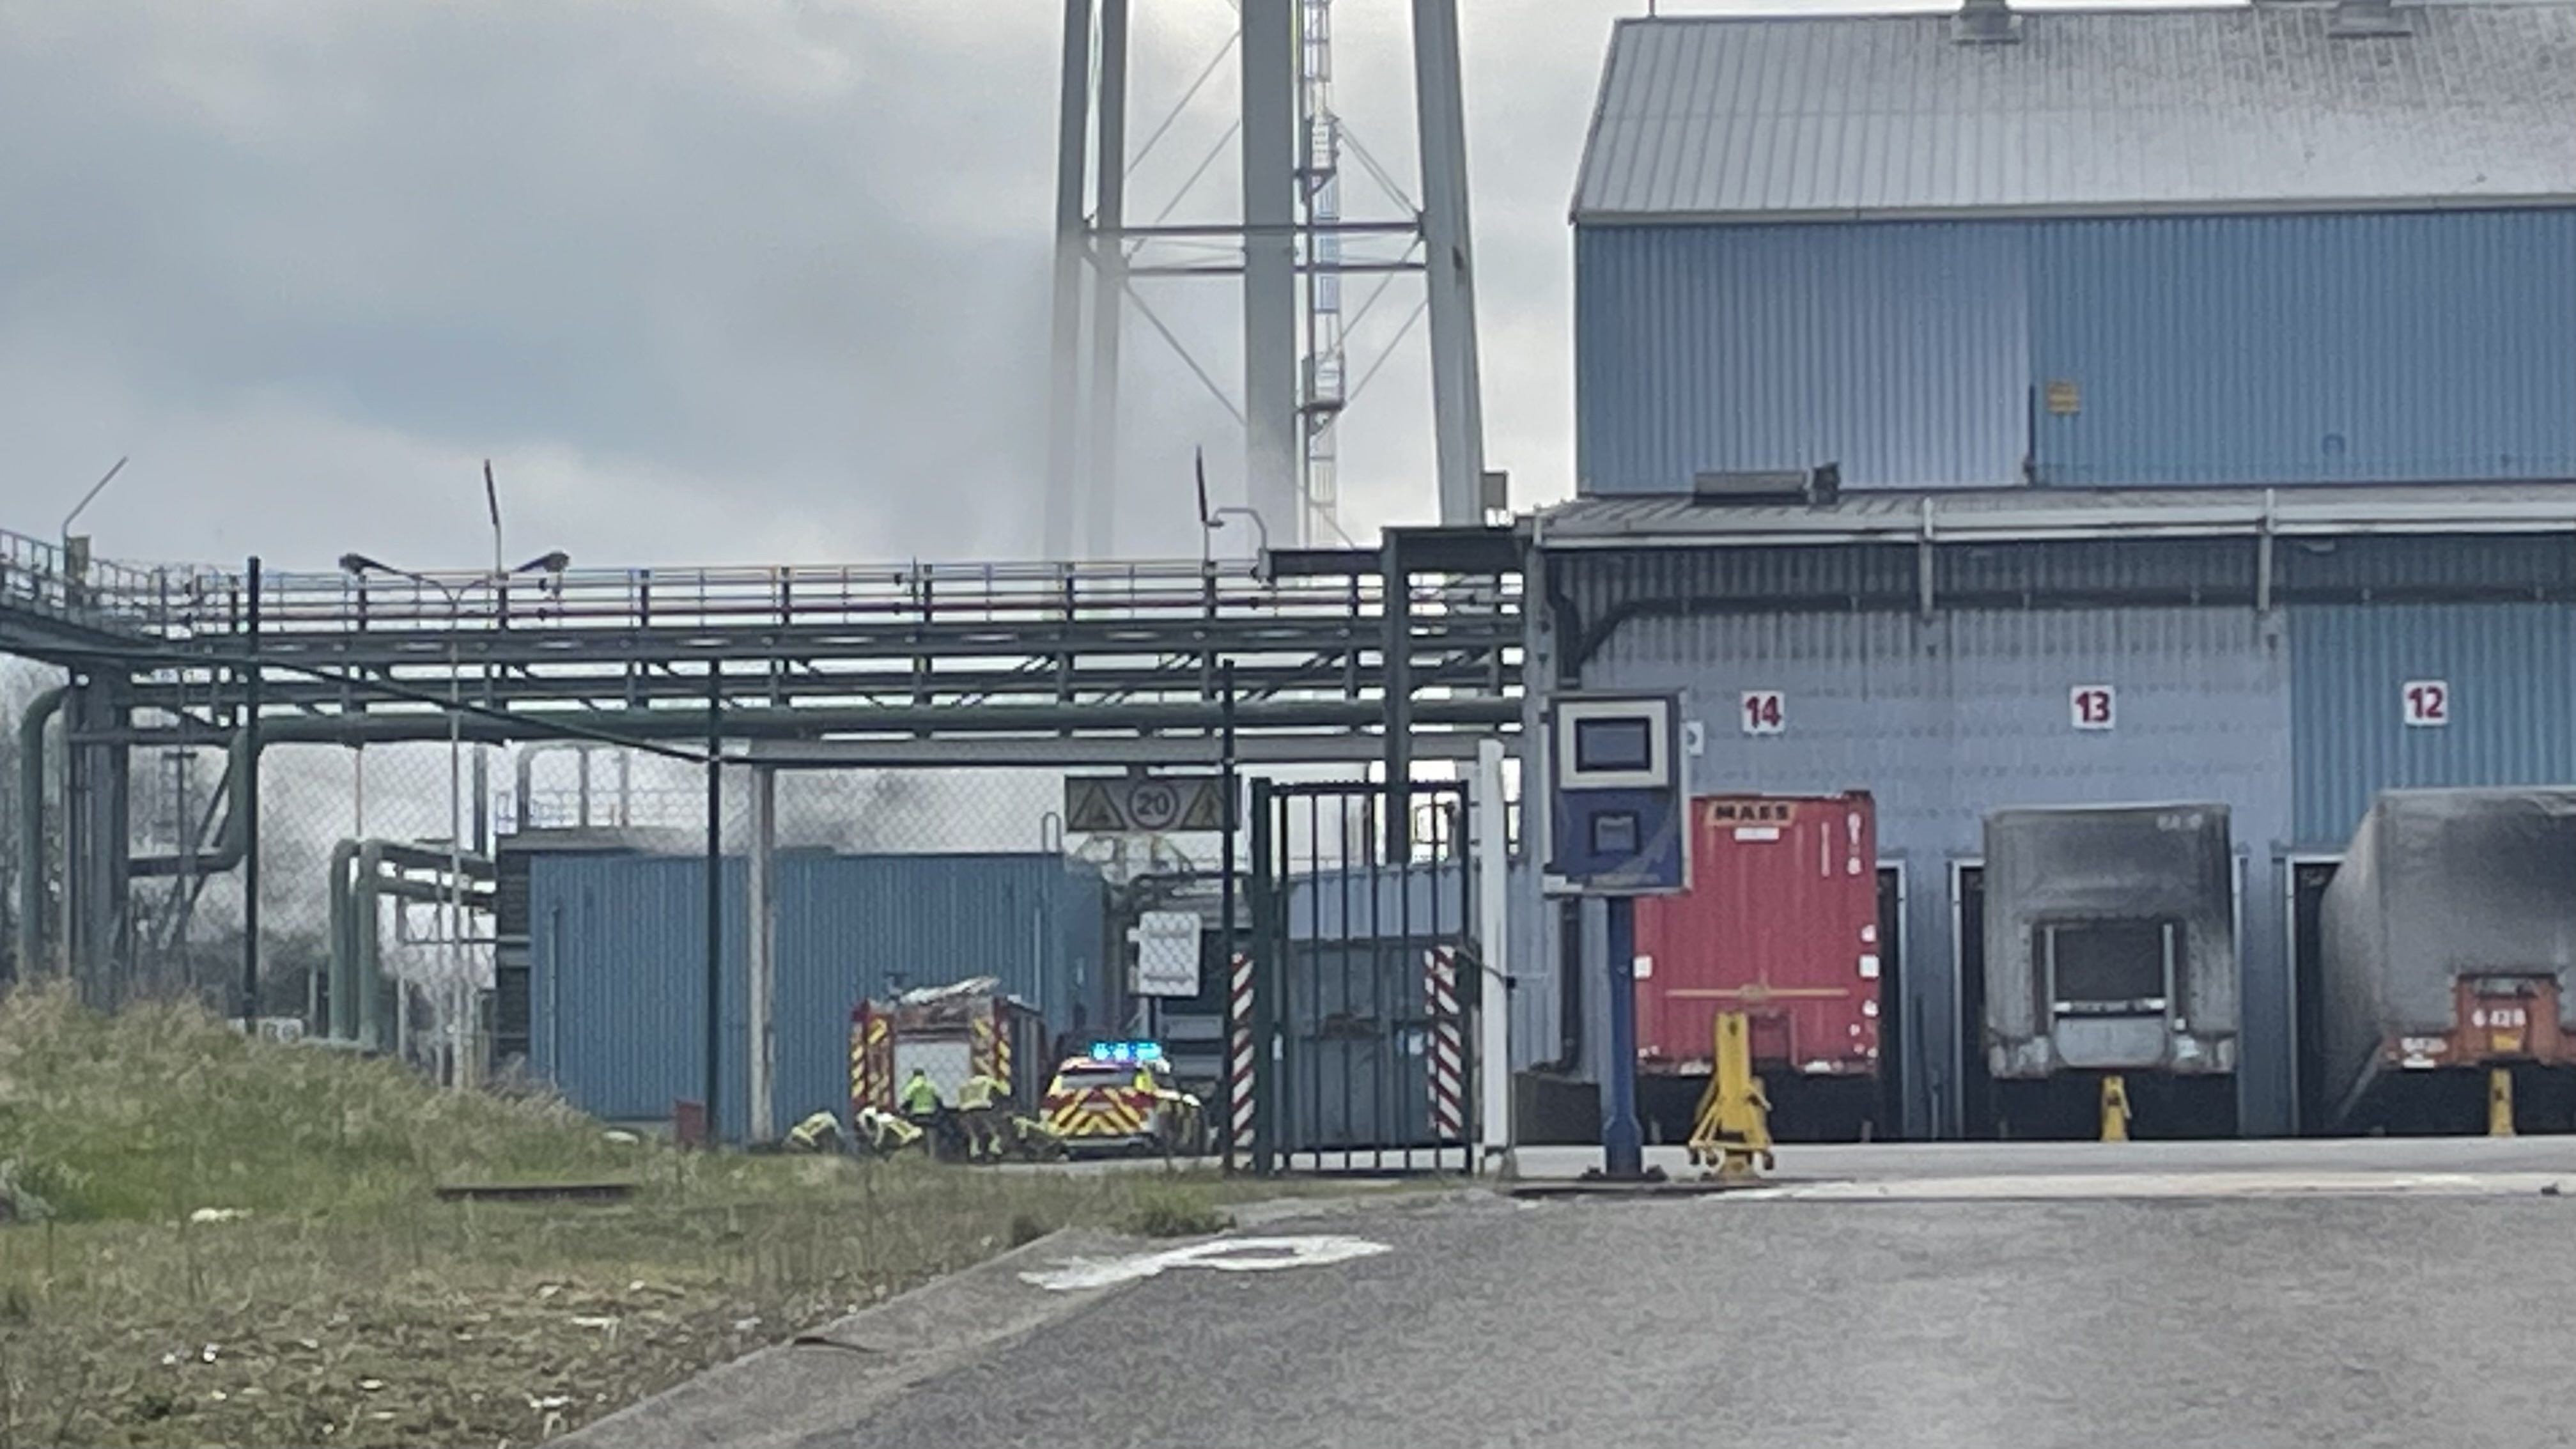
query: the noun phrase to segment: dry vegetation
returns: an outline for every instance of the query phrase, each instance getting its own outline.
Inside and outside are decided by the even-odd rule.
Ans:
[[[785,1158],[703,1157],[615,1139],[558,1103],[438,1093],[395,1066],[322,1050],[254,1045],[193,1009],[145,1006],[107,1019],[78,1010],[59,992],[23,992],[0,1000],[0,1162],[30,1216],[0,1229],[0,1449],[52,1444],[531,1444],[762,1344],[778,1340],[1065,1224],[1214,1227],[1224,1183],[1124,1173],[1080,1176]],[[430,1194],[439,1182],[554,1179],[635,1181],[638,1195],[618,1204],[447,1204]]]

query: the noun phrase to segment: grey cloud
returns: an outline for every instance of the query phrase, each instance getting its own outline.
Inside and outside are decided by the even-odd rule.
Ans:
[[[1045,303],[1057,6],[1038,0],[961,3],[519,3],[0,3],[0,130],[40,142],[0,148],[0,424],[14,440],[0,525],[42,532],[114,456],[137,460],[86,520],[110,553],[233,558],[251,550],[310,567],[355,544],[431,563],[467,563],[484,551],[475,463],[499,459],[516,537],[566,546],[587,562],[986,556],[1033,549],[1043,448]],[[1614,0],[1469,0],[1465,20],[1492,455],[1534,496],[1561,494],[1570,478],[1566,193]],[[1129,327],[1122,544],[1132,552],[1190,551],[1187,458],[1203,442],[1221,488],[1241,471],[1233,425],[1140,322]],[[1399,355],[1348,423],[1344,494],[1352,531],[1430,511],[1427,381],[1416,357]],[[1383,161],[1409,177],[1411,104],[1399,6],[1345,0],[1345,101]],[[1138,110],[1158,115],[1224,23],[1204,17],[1152,21]],[[1229,387],[1240,360],[1229,296],[1212,286],[1153,295]],[[1195,159],[1223,125],[1205,118],[1177,130],[1158,166]],[[1354,350],[1368,356],[1412,303],[1392,295]]]

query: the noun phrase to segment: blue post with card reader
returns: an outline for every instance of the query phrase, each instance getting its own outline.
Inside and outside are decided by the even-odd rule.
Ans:
[[[1641,1131],[1635,1105],[1634,897],[1682,892],[1688,885],[1686,787],[1681,759],[1680,699],[1676,694],[1573,694],[1558,695],[1549,713],[1551,837],[1546,882],[1551,893],[1605,897],[1609,924],[1606,962],[1608,1041],[1602,1069],[1604,1177],[1621,1181],[1644,1178]]]

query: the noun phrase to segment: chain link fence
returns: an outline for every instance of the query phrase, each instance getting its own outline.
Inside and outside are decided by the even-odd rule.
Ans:
[[[596,939],[552,942],[556,957],[608,953],[594,968],[633,1000],[557,1011],[558,1035],[611,1013],[704,1012],[707,777],[703,763],[656,750],[571,740],[496,745],[434,740],[361,746],[283,742],[262,751],[257,832],[259,1014],[277,1029],[392,1050],[445,1080],[559,1076],[568,1044],[536,1042],[534,1020],[556,1003],[532,1001],[531,862],[549,855],[640,862],[655,891],[579,928]],[[1128,928],[1142,910],[1194,908],[1215,928],[1223,837],[1217,832],[1067,833],[1067,775],[1117,772],[1044,768],[778,769],[773,776],[779,938],[804,954],[849,957],[806,1016],[846,1015],[854,992],[939,984],[971,974],[1019,975],[1062,1031],[1152,1030],[1158,1009],[1128,997]],[[125,764],[129,853],[138,862],[101,1001],[190,996],[232,1015],[243,993],[244,872],[229,815],[231,751],[219,744],[134,747]],[[67,970],[65,751],[59,719],[46,738],[43,941],[37,973]],[[726,766],[720,792],[727,972],[739,975],[748,926],[741,873],[752,842],[754,771]],[[1013,906],[978,882],[1040,867],[1085,900],[1079,922],[1001,923]],[[17,760],[0,756],[0,869],[15,913],[21,876]],[[1338,825],[1370,836],[1293,841],[1300,862],[1384,859],[1380,819]],[[17,719],[52,677],[0,670],[1,749],[15,750]],[[1423,856],[1455,854],[1459,821],[1424,804],[1410,825]],[[1283,781],[1368,780],[1381,771],[1357,766],[1245,769]],[[1199,1008],[1222,1017],[1223,997],[1213,984]],[[1247,836],[1237,838],[1236,867],[1249,870]],[[676,1036],[670,1052],[704,1053]],[[1077,958],[1079,983],[1057,981]]]

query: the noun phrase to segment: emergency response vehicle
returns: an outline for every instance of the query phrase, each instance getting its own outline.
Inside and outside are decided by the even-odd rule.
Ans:
[[[1070,1156],[1122,1153],[1196,1156],[1207,1151],[1207,1126],[1200,1098],[1180,1088],[1157,1043],[1116,1042],[1095,1044],[1087,1054],[1066,1058],[1059,1065],[1040,1103],[1039,1119]]]
[[[904,1084],[917,1069],[935,1086],[944,1108],[953,1108],[967,1079],[981,1072],[1002,1086],[994,1105],[999,1127],[1016,1142],[1021,1134],[1010,1130],[1037,1104],[1036,1075],[1050,1048],[1047,1029],[1035,1008],[1006,993],[995,978],[977,977],[944,986],[906,991],[888,1001],[862,1001],[850,1014],[850,1121],[859,1122],[863,1108],[894,1116]],[[932,1126],[935,1151],[944,1158],[963,1156],[964,1140],[952,1111],[943,1110]]]

